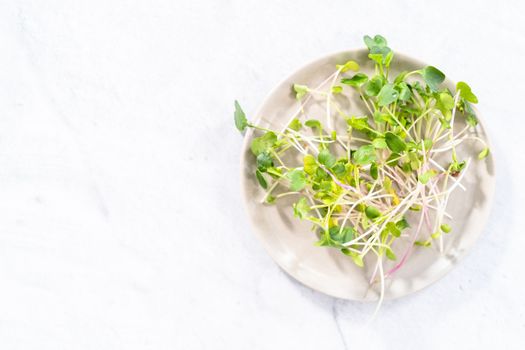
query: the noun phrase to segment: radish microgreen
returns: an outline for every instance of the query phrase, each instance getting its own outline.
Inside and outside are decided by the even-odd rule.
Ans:
[[[294,198],[291,210],[295,217],[310,222],[319,238],[315,245],[338,249],[358,266],[375,263],[370,283],[381,283],[381,301],[384,293],[384,281],[404,265],[414,246],[434,247],[443,253],[443,233],[448,234],[452,231],[451,216],[446,210],[451,193],[458,188],[465,189],[462,180],[471,163],[478,160],[460,158],[458,151],[464,140],[471,139],[480,142],[482,146],[476,158],[483,159],[490,155],[489,147],[476,133],[477,119],[472,105],[479,101],[466,82],[458,82],[453,92],[443,86],[446,75],[433,66],[399,73],[392,79],[389,68],[395,61],[394,54],[383,36],[363,37],[376,72],[370,76],[360,71],[360,63],[353,61],[342,62],[334,67],[334,72],[317,88],[295,83],[291,88],[300,107],[282,130],[272,130],[252,124],[248,121],[239,103],[235,101],[234,119],[236,128],[242,132],[247,128],[253,128],[255,135],[249,145],[256,162],[255,179],[266,192],[261,202],[272,204],[284,197]],[[346,89],[353,89],[360,97],[360,101],[369,113],[365,115],[353,115],[345,104],[340,104],[334,95],[345,95]],[[306,107],[308,103],[319,103],[323,101],[326,112],[325,122],[311,118]],[[335,112],[337,116],[346,120],[346,129],[333,129]],[[410,243],[408,249],[396,244],[397,239]],[[467,125],[459,127],[461,118]]]

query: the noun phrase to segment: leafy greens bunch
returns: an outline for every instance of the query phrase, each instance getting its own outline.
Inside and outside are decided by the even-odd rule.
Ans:
[[[368,75],[361,71],[358,62],[349,61],[335,67],[335,72],[316,88],[295,84],[292,89],[301,106],[282,130],[272,130],[249,122],[236,100],[234,116],[237,129],[242,132],[249,127],[261,135],[252,139],[251,150],[256,160],[255,177],[265,192],[263,202],[271,204],[286,196],[294,196],[296,200],[292,208],[295,217],[311,222],[318,237],[317,245],[338,249],[360,267],[364,266],[366,256],[373,257],[374,268],[369,283],[381,282],[381,301],[384,294],[384,280],[401,268],[410,255],[414,246],[428,247],[435,244],[443,251],[443,235],[452,232],[448,222],[453,217],[445,211],[450,195],[458,187],[465,189],[461,182],[473,159],[459,159],[456,150],[464,140],[474,139],[482,145],[478,158],[483,159],[490,153],[484,140],[475,135],[477,120],[472,105],[479,101],[466,82],[458,82],[454,92],[441,86],[446,76],[435,67],[429,66],[391,76],[390,69],[394,56],[385,38],[377,34],[374,38],[365,35],[364,41],[369,51],[368,57],[374,64],[374,74]],[[336,95],[345,94],[345,89],[354,89],[368,113],[361,116],[351,115],[338,105]],[[313,96],[321,97],[326,104],[326,117],[324,122],[309,117],[303,108]],[[398,238],[410,241],[410,248],[396,252],[392,245]],[[346,122],[346,129],[335,130],[333,118],[343,118]],[[454,122],[456,118],[465,118],[467,125],[456,131]],[[299,162],[286,161],[286,156],[291,154],[293,159],[301,158]],[[392,261],[389,269],[385,269],[387,259]]]

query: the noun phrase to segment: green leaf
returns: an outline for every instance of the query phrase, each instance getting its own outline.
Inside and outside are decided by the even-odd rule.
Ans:
[[[419,71],[427,85],[429,86],[431,90],[435,92],[439,89],[438,85],[442,83],[444,81],[445,77],[445,76],[441,71],[436,68],[432,66],[428,66]]]
[[[412,150],[421,150],[420,144],[416,144],[415,142],[411,141],[407,141],[406,144],[407,148],[409,151]]]
[[[422,184],[427,184],[429,180],[437,175],[436,171],[432,170],[429,170],[419,176],[418,179]]]
[[[370,53],[368,56],[370,59],[378,64],[383,64],[384,60],[384,56],[382,52],[378,52],[378,51],[382,51],[384,49],[377,49],[373,51],[377,51],[374,53]]]
[[[377,149],[383,149],[387,148],[387,144],[384,138],[376,138],[372,141],[372,145]]]
[[[403,82],[405,78],[408,73],[408,71],[404,71],[397,75],[394,81],[394,84],[397,85],[398,85]]]
[[[482,159],[486,158],[489,154],[489,148],[484,148],[478,155],[478,159],[482,160]]]
[[[374,219],[380,216],[381,216],[381,212],[375,207],[371,206],[367,206],[365,210],[365,212],[366,216],[370,219]]]
[[[364,264],[363,260],[361,256],[356,254],[357,255],[352,255],[351,257],[353,261],[357,266],[362,267],[364,266]]]
[[[295,203],[293,205],[294,216],[302,219],[303,218],[307,217],[308,213],[311,209],[307,202],[306,198],[302,197]]]
[[[441,92],[438,96],[438,100],[441,106],[448,109],[453,109],[454,105],[454,100],[452,96],[451,96],[449,92]]]
[[[392,182],[390,178],[386,176],[385,175],[383,182],[383,186],[386,192],[391,192],[392,188]]]
[[[393,85],[389,83],[389,84],[384,85],[381,89],[378,95],[378,105],[381,106],[385,106],[390,104],[394,102],[398,99],[399,95],[399,93],[396,89],[395,90]]]
[[[437,95],[436,102],[436,106],[441,112],[447,121],[451,121],[452,111],[454,107],[454,100],[452,96],[447,92],[442,92],[438,94]]]
[[[388,222],[386,225],[386,229],[395,237],[400,237],[401,235],[401,229],[397,227],[397,225],[393,222]]]
[[[344,227],[342,230],[340,235],[341,235],[343,243],[346,243],[354,239],[355,235],[355,232],[353,228],[351,227]]]
[[[362,73],[357,73],[351,78],[342,78],[341,83],[352,86],[357,87],[361,86],[362,85],[368,81],[368,77],[366,74]]]
[[[268,174],[274,178],[281,178],[282,176],[282,171],[280,169],[273,167],[268,167],[266,171]]]
[[[375,47],[387,47],[387,40],[383,37],[380,35],[375,35],[372,39],[370,36],[366,35],[363,39],[365,43],[369,50],[373,49]]]
[[[256,161],[258,170],[262,172],[266,172],[267,168],[272,167],[273,165],[273,160],[271,156],[268,152],[262,152],[257,155]]]
[[[413,206],[409,208],[409,210],[416,211],[420,211],[422,207],[420,207],[422,206],[418,204],[414,204]]]
[[[450,173],[451,171],[452,175],[457,174],[459,174],[464,168],[466,164],[465,160],[461,162],[455,161],[450,165]]]
[[[302,169],[295,168],[287,173],[286,176],[290,181],[290,190],[293,191],[299,191],[303,189],[306,185],[306,178],[305,173]]]
[[[371,79],[368,82],[365,86],[364,89],[365,94],[369,96],[377,96],[382,88],[384,84],[384,82],[383,78],[379,76],[376,76]]]
[[[335,156],[331,154],[329,150],[328,149],[325,149],[321,150],[318,156],[318,159],[319,163],[323,165],[329,169],[330,168],[335,164],[336,160]]]
[[[360,147],[355,151],[353,155],[354,161],[355,164],[360,165],[364,165],[369,164],[374,161],[376,160],[376,154],[375,149],[373,145],[366,145]]]
[[[277,137],[275,133],[270,131],[261,136],[253,139],[251,145],[251,149],[254,155],[258,156],[260,153],[265,152],[270,150],[277,141]]]
[[[344,89],[340,86],[336,85],[333,85],[331,90],[332,92],[332,94],[338,94],[342,92],[343,90]]]
[[[426,88],[423,87],[419,81],[416,81],[410,85],[414,91],[415,90],[421,97],[425,98],[429,96],[429,94]],[[430,90],[430,88],[427,89]]]
[[[439,118],[439,120],[441,124],[442,128],[446,129],[450,129],[451,127],[450,123],[444,118]]]
[[[294,118],[287,127],[295,131],[299,131],[302,127],[302,123],[296,118]]]
[[[461,99],[461,104],[463,105],[465,114],[466,116],[466,120],[467,124],[473,127],[475,127],[478,123],[478,121],[473,108],[469,102],[464,99]]]
[[[257,169],[256,172],[256,177],[260,185],[263,189],[267,189],[267,183],[262,173]]]
[[[460,97],[467,101],[475,104],[479,102],[476,95],[472,92],[470,87],[467,83],[463,82],[459,81],[456,86],[456,90],[460,90]]]
[[[346,72],[349,70],[358,71],[359,69],[360,68],[358,63],[354,61],[350,60],[345,63],[346,64],[340,65],[336,65],[336,68],[341,70],[342,73]]]
[[[385,141],[388,147],[392,152],[396,153],[400,153],[406,150],[407,147],[405,141],[399,136],[391,132],[386,132],[385,135]]]
[[[344,254],[352,258],[353,262],[358,266],[363,268],[364,264],[362,257],[358,254],[346,248],[342,248],[341,251]]]
[[[375,181],[378,177],[378,167],[376,163],[374,162],[373,161],[370,167],[370,174],[371,176]]]
[[[393,261],[397,260],[397,258],[395,254],[394,253],[391,248],[387,247],[385,250],[385,254],[388,259],[391,260],[395,260]]]
[[[341,163],[342,162],[337,162],[332,168],[333,173],[338,177],[340,178],[344,176],[347,172],[347,168],[346,168],[345,164]]]
[[[347,124],[351,127],[357,130],[363,130],[369,128],[368,121],[368,117],[352,117],[346,119]]]
[[[322,168],[318,167],[315,172],[315,176],[317,181],[318,181],[329,178],[329,177],[328,173],[324,170]]]
[[[391,51],[391,49],[389,47],[385,46],[373,46],[369,51],[369,57],[372,55],[379,55],[383,56],[383,62],[381,63],[385,64],[388,55]]]
[[[246,128],[248,126],[248,122],[246,118],[245,114],[237,100],[234,103],[235,106],[234,117],[236,128],[241,132],[243,132]]]
[[[316,246],[321,246],[319,247],[328,246],[334,246],[334,245],[331,240],[329,236],[330,235],[323,234],[320,240],[315,243]]]
[[[450,233],[452,230],[453,229],[449,226],[451,225],[446,224],[442,224],[440,227],[441,230],[445,233]]]
[[[353,228],[348,226],[342,228],[338,226],[334,226],[329,229],[329,234],[332,240],[341,244],[347,243],[353,239],[354,239],[355,232]]]
[[[384,59],[384,63],[387,68],[389,67],[392,61],[394,55],[393,51],[389,51],[386,55]]]
[[[376,110],[373,115],[373,118],[376,123],[389,122],[390,124],[391,118],[387,113],[386,113],[379,111],[381,110]]]
[[[323,180],[325,181],[321,181],[319,188],[320,191],[323,192],[331,192],[333,187],[332,188],[333,182],[332,180]]]
[[[467,114],[466,117],[466,121],[469,126],[474,127],[478,124],[478,121],[475,115],[473,114]]]
[[[367,46],[369,50],[369,54],[368,57],[379,65],[384,64],[388,66],[392,60],[393,54],[391,53],[391,49],[387,46],[387,42],[385,38],[377,34],[374,38],[367,36],[364,37],[364,41]]]
[[[314,173],[318,167],[314,156],[310,154],[308,154],[304,156],[303,161],[303,168],[306,173],[310,175],[314,174]]]
[[[402,101],[408,101],[412,95],[410,90],[408,86],[405,82],[402,82],[398,84],[397,83],[396,88],[399,92],[399,100]]]
[[[409,162],[410,168],[411,170],[416,171],[420,168],[421,164],[421,161],[418,159],[414,159]]]
[[[315,119],[310,119],[305,122],[305,126],[309,127],[313,129],[316,129],[321,130],[321,125],[320,121],[319,121]]]
[[[397,222],[396,221],[396,226],[399,230],[403,231],[405,229],[410,227],[407,220],[404,218]]]
[[[301,100],[308,92],[309,91],[308,87],[304,85],[295,84],[294,83],[293,88],[296,94],[296,98],[297,100]]]
[[[413,243],[415,244],[413,245],[425,247],[429,247],[431,246],[431,242],[429,241],[417,241]]]

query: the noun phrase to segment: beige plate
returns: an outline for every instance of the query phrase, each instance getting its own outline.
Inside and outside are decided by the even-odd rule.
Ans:
[[[346,299],[367,301],[378,300],[378,285],[369,288],[368,279],[371,267],[357,268],[349,258],[334,249],[314,246],[317,237],[310,230],[310,224],[293,217],[291,205],[295,198],[278,202],[277,206],[260,204],[263,192],[254,178],[254,158],[249,148],[254,133],[248,131],[244,143],[241,164],[241,184],[248,213],[252,221],[255,232],[272,258],[289,274],[309,287],[332,296]],[[447,211],[455,216],[451,224],[453,232],[445,237],[443,254],[433,247],[415,249],[405,266],[386,282],[385,299],[391,299],[401,297],[419,290],[438,280],[454,267],[473,245],[483,229],[488,216],[495,185],[494,161],[492,155],[483,161],[478,161],[476,156],[483,147],[475,143],[465,143],[459,154],[465,159],[472,156],[472,162],[463,182],[467,190],[457,189],[450,199]],[[304,66],[281,83],[270,93],[254,119],[259,124],[281,129],[299,107],[290,88],[295,83],[315,87],[335,71],[334,67],[351,59],[362,65],[360,70],[370,74],[373,68],[364,50],[355,50],[329,55]],[[403,55],[395,54],[391,76],[401,71],[418,69],[427,65]],[[345,88],[346,100],[339,100],[357,115],[365,112],[353,90]],[[322,101],[314,106],[307,106],[308,116],[324,116],[325,111],[316,109]],[[481,121],[476,133],[487,141],[487,136]],[[444,83],[454,91],[454,84],[448,80]],[[465,123],[457,118],[456,128]],[[407,248],[401,244],[398,249]]]

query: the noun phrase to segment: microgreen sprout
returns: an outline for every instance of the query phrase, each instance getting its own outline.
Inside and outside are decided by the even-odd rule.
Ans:
[[[363,37],[369,52],[368,58],[374,63],[376,73],[370,76],[360,71],[359,62],[349,61],[336,65],[333,73],[317,88],[295,83],[291,88],[301,108],[282,130],[271,130],[251,124],[236,100],[234,116],[236,128],[242,132],[247,128],[253,128],[257,136],[253,138],[250,148],[256,160],[255,179],[265,191],[263,201],[270,205],[284,197],[293,196],[294,202],[291,209],[296,218],[309,221],[317,235],[317,245],[339,250],[359,267],[374,263],[375,271],[370,278],[370,283],[380,283],[380,304],[383,298],[385,278],[391,278],[406,262],[415,247],[436,247],[442,253],[444,236],[452,232],[451,216],[446,210],[451,193],[457,188],[466,189],[461,182],[473,159],[461,159],[457,151],[463,141],[473,139],[481,144],[477,158],[482,159],[489,155],[489,150],[484,140],[476,136],[477,119],[472,105],[479,101],[467,83],[458,82],[455,91],[451,91],[442,85],[446,76],[437,68],[430,66],[392,76],[390,69],[395,56],[383,36]],[[346,89],[355,89],[369,115],[353,115],[338,103],[334,95],[344,95]],[[311,96],[326,103],[325,123],[310,117],[304,108]],[[347,129],[334,130],[333,114],[345,119]],[[399,249],[394,244],[399,239],[410,243],[408,249]],[[467,126],[457,131],[457,118],[463,118]]]

